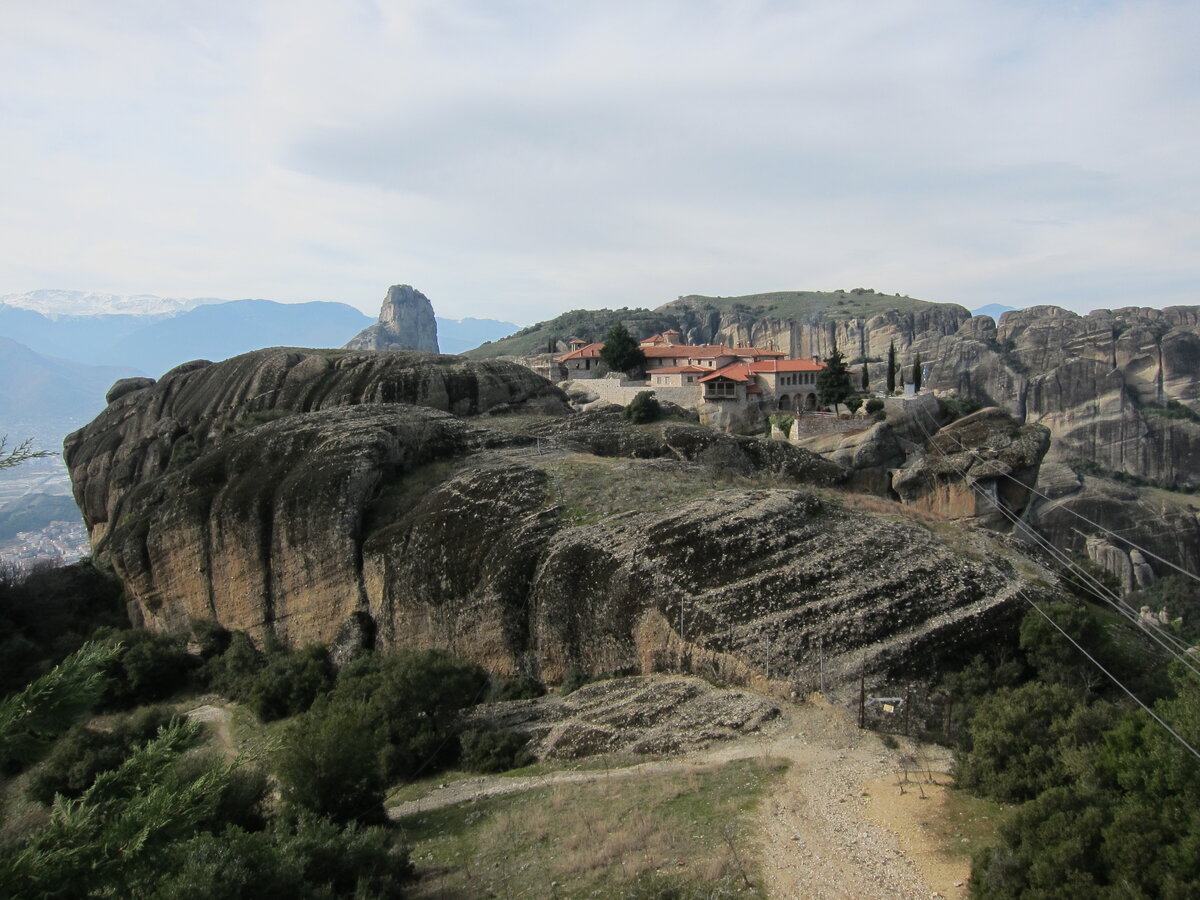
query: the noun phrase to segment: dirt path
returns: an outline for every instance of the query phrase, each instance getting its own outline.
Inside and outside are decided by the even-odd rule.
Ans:
[[[965,897],[966,863],[947,859],[920,825],[940,803],[937,791],[926,787],[926,806],[913,787],[903,796],[895,786],[902,751],[886,750],[875,735],[860,731],[839,711],[818,698],[801,705],[784,704],[784,716],[767,733],[693,752],[681,757],[608,770],[564,771],[529,777],[482,777],[440,786],[421,798],[395,805],[387,811],[395,818],[480,798],[530,790],[551,785],[684,772],[695,768],[758,756],[788,759],[792,765],[775,790],[763,800],[756,816],[758,857],[768,896],[778,900],[836,898],[866,900],[898,898]]]

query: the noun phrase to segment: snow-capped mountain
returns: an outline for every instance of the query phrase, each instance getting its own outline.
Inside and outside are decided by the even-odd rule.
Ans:
[[[33,311],[49,317],[68,316],[130,315],[147,316],[171,316],[200,306],[227,302],[217,298],[165,298],[147,294],[125,295],[95,292],[43,289],[17,294],[0,295],[0,302],[8,306]]]

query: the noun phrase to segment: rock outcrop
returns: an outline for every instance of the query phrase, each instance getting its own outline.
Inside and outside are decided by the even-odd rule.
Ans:
[[[1050,445],[1049,430],[1041,425],[1019,426],[1007,412],[993,406],[951,423],[934,433],[925,445],[923,453],[894,474],[891,487],[905,503],[949,519],[971,519],[995,530],[1010,531],[1029,504],[1041,462]]]
[[[395,285],[389,288],[382,305],[378,323],[363,330],[345,345],[345,349],[364,350],[414,350],[435,353],[439,352],[436,320],[431,302],[424,294],[408,285]]]
[[[125,584],[136,616],[152,629],[174,629],[205,618],[264,639],[269,632],[289,646],[331,642],[349,657],[370,640],[380,649],[441,646],[502,674],[529,673],[554,683],[572,668],[595,672],[696,671],[740,683],[768,677],[802,689],[868,675],[927,672],[941,660],[970,653],[1000,624],[1021,615],[1018,590],[1037,590],[1019,571],[1054,580],[1003,539],[959,531],[943,537],[903,515],[881,517],[815,496],[802,486],[840,480],[844,468],[778,442],[734,439],[673,421],[651,428],[609,421],[607,439],[597,423],[574,431],[559,414],[530,429],[482,414],[501,409],[565,411],[565,398],[546,381],[510,365],[420,355],[272,350],[177,374],[116,399],[97,420],[68,439],[65,455],[97,556],[108,559]],[[577,504],[623,494],[630,498],[625,508],[592,517]],[[745,473],[720,474],[730,460],[750,465]]]

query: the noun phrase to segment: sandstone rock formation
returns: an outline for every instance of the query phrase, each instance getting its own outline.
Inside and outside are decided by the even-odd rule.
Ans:
[[[1009,531],[1028,506],[1042,460],[1050,445],[1049,430],[1041,425],[1018,426],[1014,419],[1003,410],[991,407],[951,423],[933,434],[925,445],[923,454],[898,471],[892,480],[892,488],[904,502],[949,519],[969,518],[996,530]]]
[[[389,288],[382,305],[378,323],[363,330],[345,345],[345,349],[364,350],[415,350],[435,353],[439,352],[436,321],[432,305],[426,296],[409,285],[394,285]]]
[[[1054,581],[1011,544],[966,530],[938,536],[917,521],[869,515],[799,488],[838,481],[846,470],[795,447],[713,434],[683,422],[647,426],[570,427],[563,395],[542,379],[512,366],[444,357],[277,349],[180,373],[116,399],[97,420],[68,439],[65,455],[97,556],[112,561],[142,622],[154,629],[182,628],[195,619],[212,619],[261,639],[271,632],[287,645],[333,642],[350,654],[372,639],[381,648],[441,646],[503,674],[530,673],[554,683],[571,667],[593,672],[696,671],[740,683],[768,677],[807,690],[824,678],[832,685],[858,677],[929,670],[938,661],[972,652],[998,624],[1021,614],[1017,590],[1035,590],[1023,572]],[[556,411],[530,429],[494,416],[462,418],[501,409]],[[577,504],[623,494],[630,498],[625,508],[590,518]],[[726,459],[747,460],[761,487],[722,473]]]
[[[755,695],[715,687],[696,677],[645,676],[605,680],[585,685],[565,697],[549,695],[540,698],[481,705],[471,711],[468,725],[517,729],[531,737],[530,750],[538,759],[569,759],[602,753],[668,754],[732,739],[758,730],[779,716],[779,709]]]

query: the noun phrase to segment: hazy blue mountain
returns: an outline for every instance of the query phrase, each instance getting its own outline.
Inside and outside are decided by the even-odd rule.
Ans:
[[[147,315],[120,314],[82,315],[49,314],[0,302],[0,335],[25,345],[37,353],[86,364],[128,366],[155,377],[179,363],[198,358],[217,360],[269,346],[339,347],[375,320],[353,307],[335,302],[284,304],[266,300],[250,299],[206,304],[182,312]],[[458,353],[518,331],[516,324],[494,320],[470,318],[459,320],[438,318],[439,341],[442,352]]]
[[[520,330],[520,326],[513,323],[489,319],[465,318],[460,320],[446,319],[438,317],[437,321],[439,346],[442,353],[458,354],[474,348],[486,342],[504,338]]]
[[[104,409],[106,391],[116,380],[136,373],[127,367],[93,366],[42,355],[11,339],[0,337],[0,420],[7,422],[30,422],[52,420],[87,421]]]
[[[201,358],[215,361],[269,346],[339,347],[373,320],[355,308],[342,303],[320,302],[284,304],[266,300],[240,300],[204,306],[150,323],[113,343],[106,352],[108,360],[120,360],[155,377],[183,362]]]
[[[113,315],[61,316],[53,317],[37,312],[0,303],[0,336],[14,340],[39,353],[77,362],[97,365],[114,364],[111,346],[149,325],[167,319],[168,315],[145,316],[128,314]]]
[[[1005,312],[1010,311],[1014,311],[1016,308],[1000,304],[993,303],[971,311],[973,315],[980,315],[989,316],[998,322],[1001,315]]]

